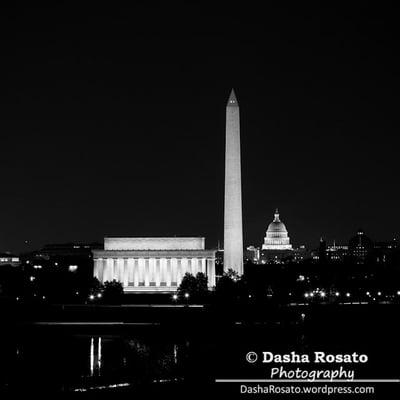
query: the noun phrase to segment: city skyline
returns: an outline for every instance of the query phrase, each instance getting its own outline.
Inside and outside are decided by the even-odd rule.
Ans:
[[[16,36],[4,35],[4,64],[1,128],[5,150],[0,161],[2,183],[0,249],[14,251],[37,248],[46,243],[77,241],[85,242],[98,241],[105,235],[154,236],[205,236],[210,247],[223,239],[224,120],[226,100],[232,87],[236,90],[241,106],[243,208],[244,245],[261,243],[273,211],[277,206],[284,216],[294,244],[313,246],[322,235],[329,241],[346,242],[360,226],[374,240],[388,240],[397,235],[400,219],[397,212],[398,196],[394,183],[398,124],[395,105],[397,84],[394,28],[390,16],[383,10],[348,10],[340,25],[336,23],[341,8],[302,9],[271,7],[263,18],[233,9],[225,20],[204,10],[182,7],[189,18],[185,21],[172,20],[176,26],[165,35],[166,20],[158,16],[149,26],[152,15],[147,7],[85,10],[78,16],[71,9],[56,6],[39,10],[4,8],[2,30],[16,32]],[[101,36],[94,35],[100,27],[111,26]],[[385,52],[378,46],[383,40]]]

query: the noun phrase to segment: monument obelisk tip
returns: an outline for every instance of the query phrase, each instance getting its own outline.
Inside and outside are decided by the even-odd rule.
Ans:
[[[228,107],[231,106],[237,106],[239,105],[233,88],[232,88],[227,105]]]

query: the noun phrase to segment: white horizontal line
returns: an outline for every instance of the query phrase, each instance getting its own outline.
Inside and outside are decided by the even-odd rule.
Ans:
[[[313,380],[301,379],[216,379],[215,382],[218,383],[279,383],[317,383],[321,382],[338,383],[400,383],[400,379],[355,379],[351,380],[343,379],[337,379],[333,380],[327,379],[317,379]]]
[[[98,322],[84,321],[79,322],[57,321],[46,321],[44,322],[34,322],[34,325],[47,325],[45,326],[52,325],[67,326],[100,325],[108,326],[121,325],[134,325],[132,326],[141,325],[160,325],[160,323],[154,322],[111,322],[113,321],[107,322],[108,321],[102,322]]]

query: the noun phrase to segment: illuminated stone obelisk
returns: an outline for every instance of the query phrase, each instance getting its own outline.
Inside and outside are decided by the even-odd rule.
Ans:
[[[233,88],[226,107],[226,131],[225,164],[225,188],[224,211],[224,270],[232,269],[239,274],[243,274],[243,243],[242,220],[241,176],[240,137],[240,128],[239,107]]]

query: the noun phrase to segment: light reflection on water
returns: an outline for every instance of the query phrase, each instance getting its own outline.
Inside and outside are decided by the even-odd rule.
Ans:
[[[102,356],[102,337],[98,336],[100,337],[91,337],[90,340],[90,351],[89,360],[90,376],[101,376]]]
[[[81,336],[73,338],[74,341],[86,343],[88,353],[87,366],[87,370],[81,375],[84,381],[89,380],[91,384],[97,382],[103,382],[109,379],[115,383],[116,380],[135,382],[145,382],[176,381],[182,378],[186,356],[190,345],[189,341],[182,341],[182,343],[174,343],[152,340],[148,342],[142,339],[129,337],[113,336]]]
[[[171,337],[162,332],[147,331],[134,334],[107,333],[95,334],[59,332],[40,332],[32,331],[8,339],[15,344],[7,347],[5,340],[0,343],[0,353],[3,359],[0,363],[8,367],[0,380],[0,390],[3,381],[18,388],[18,381],[27,382],[33,389],[46,387],[50,390],[80,391],[95,388],[123,387],[164,382],[180,382],[184,380],[186,366],[190,349],[190,342],[179,337]]]

